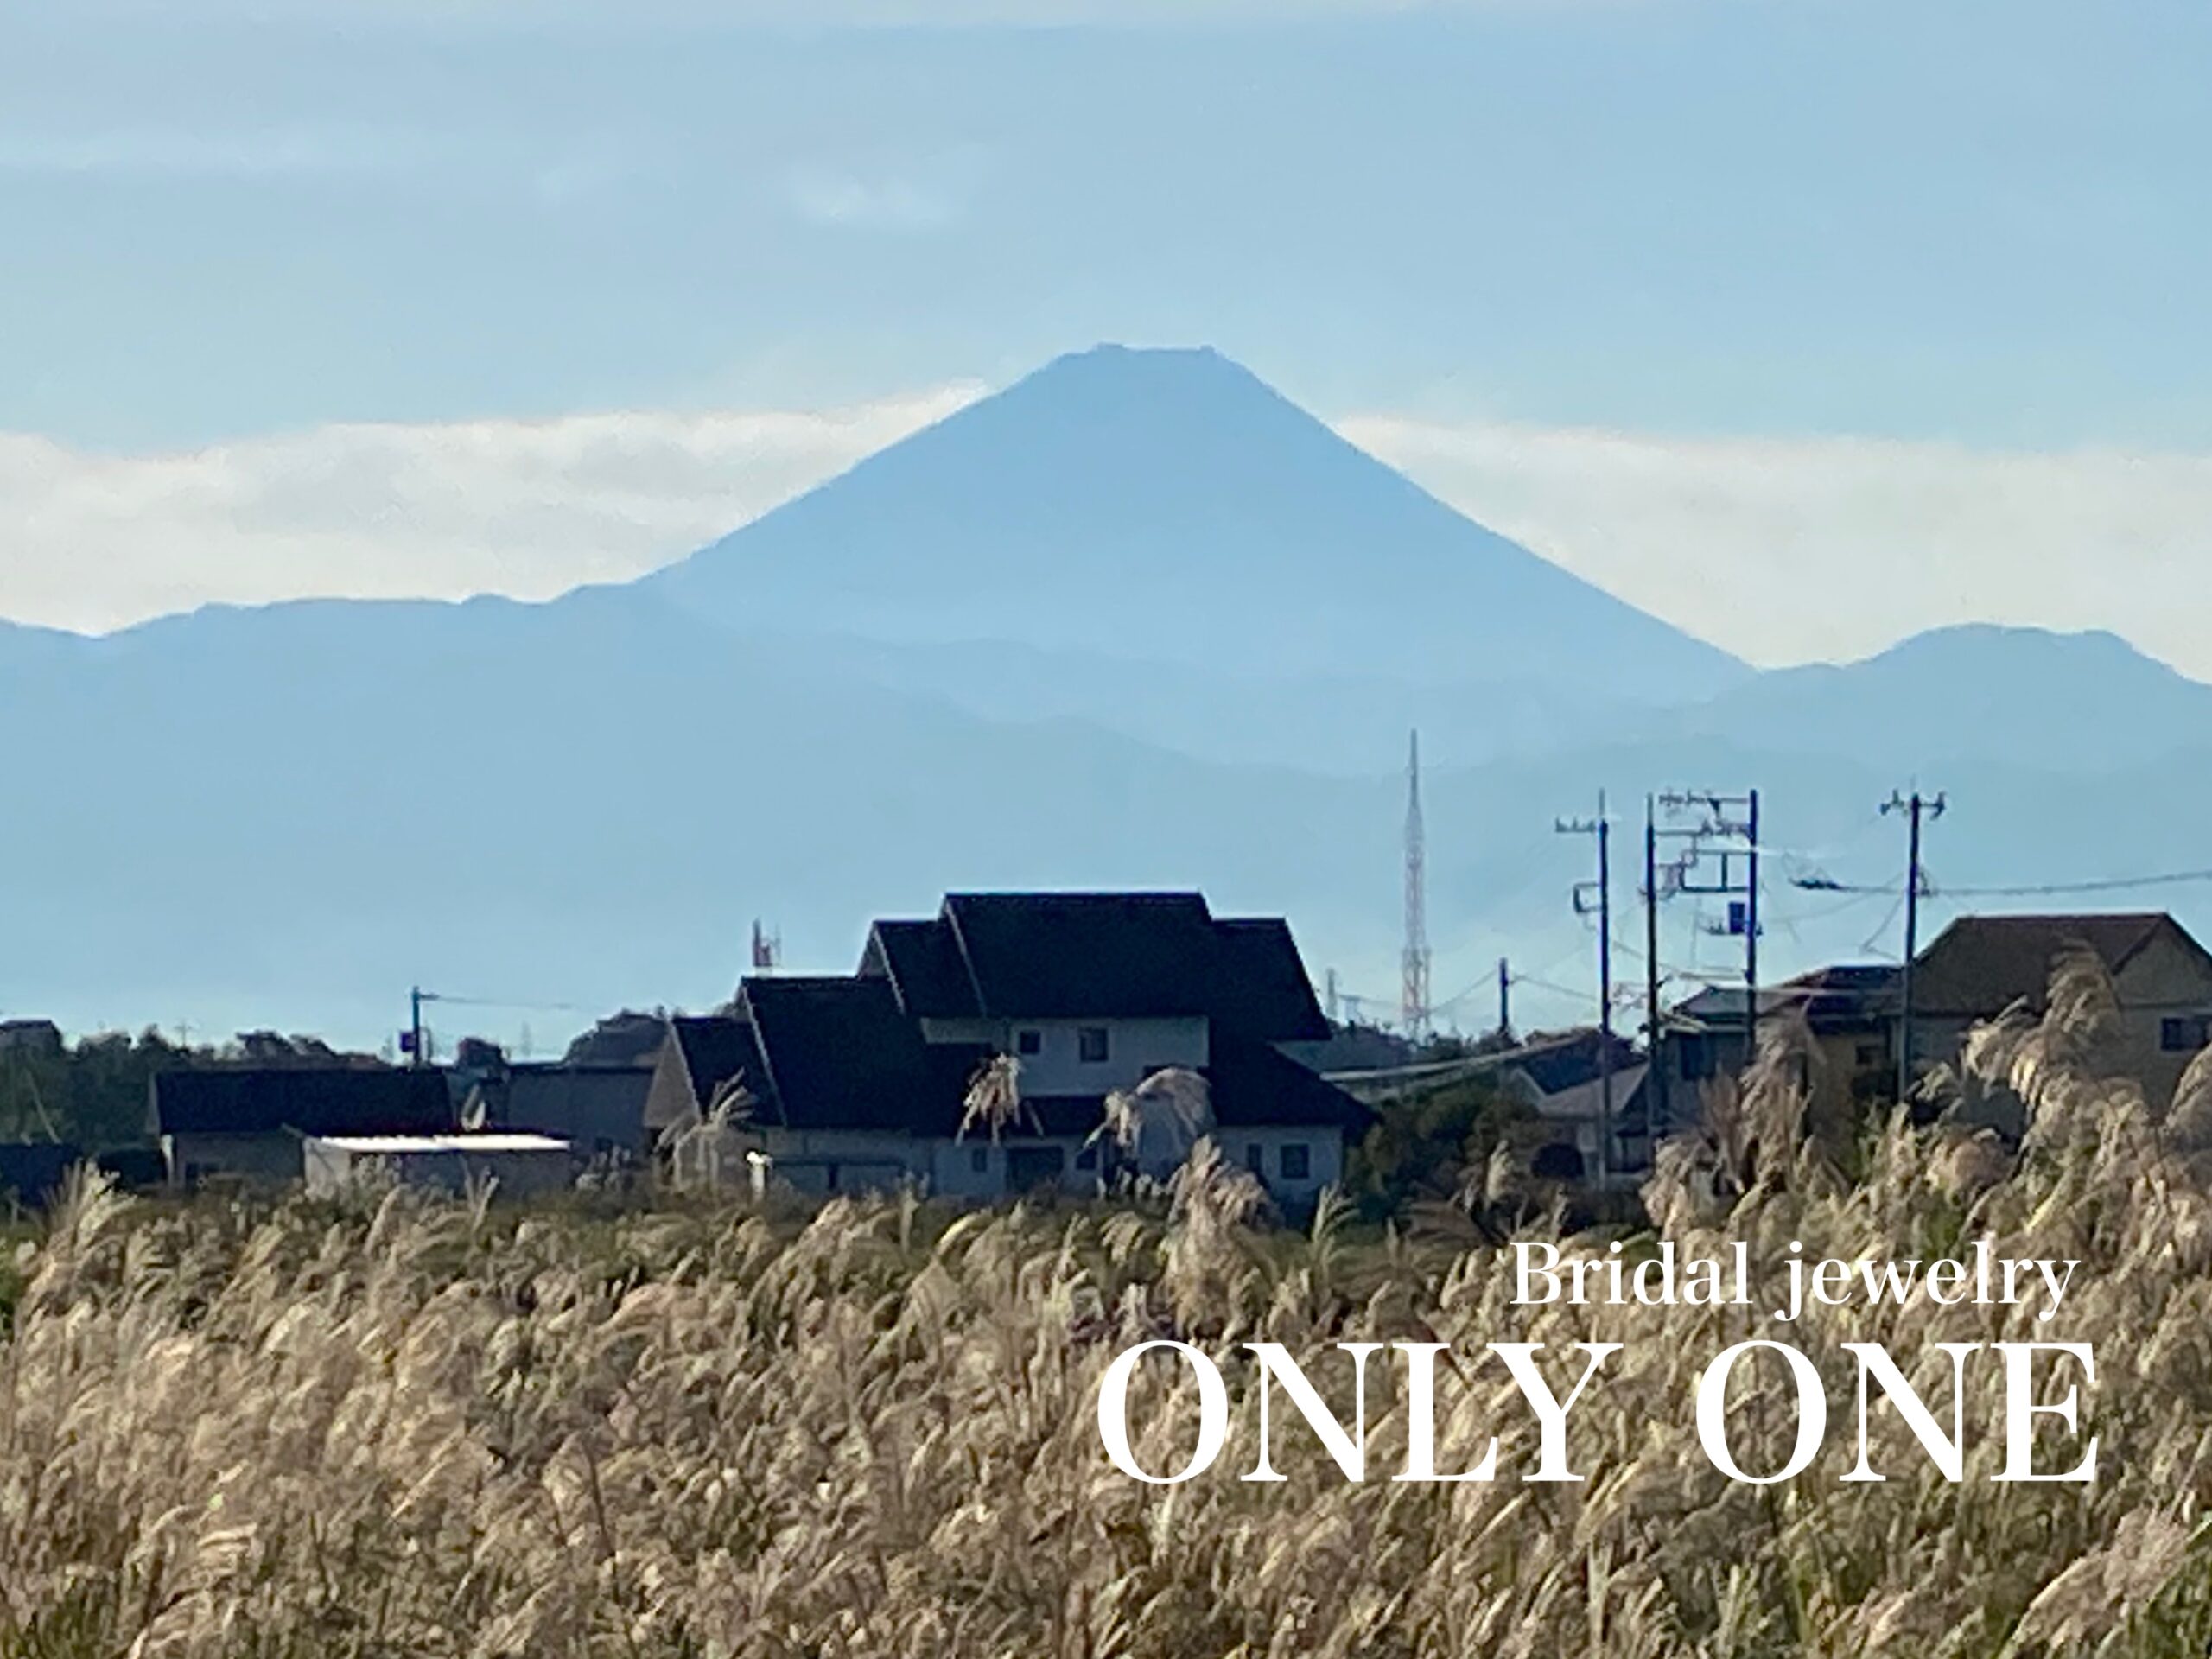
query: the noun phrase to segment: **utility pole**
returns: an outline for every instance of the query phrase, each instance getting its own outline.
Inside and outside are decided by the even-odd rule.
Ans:
[[[1659,796],[1657,804],[1671,812],[1699,808],[1706,816],[1694,828],[1661,832],[1688,840],[1688,849],[1676,868],[1675,892],[1721,897],[1729,902],[1726,922],[1710,931],[1730,937],[1741,936],[1745,942],[1745,1001],[1741,1024],[1745,1065],[1756,1053],[1758,1021],[1758,860],[1759,796],[1756,789],[1741,795],[1726,795],[1712,791],[1673,791]],[[1719,865],[1716,880],[1692,882],[1688,874],[1703,858],[1708,840],[1726,843],[1713,849]]]
[[[1941,817],[1946,808],[1946,797],[1941,793],[1928,801],[1916,790],[1908,798],[1895,791],[1879,810],[1885,816],[1894,812],[1905,812],[1909,817],[1908,855],[1904,898],[1904,950],[1900,978],[1900,1003],[1897,1047],[1897,1091],[1900,1106],[1908,1100],[1913,1079],[1915,1039],[1914,982],[1918,928],[1918,901],[1923,889],[1922,840],[1923,821]]]
[[[1666,1077],[1662,1063],[1658,863],[1658,837],[1655,798],[1647,793],[1644,843],[1644,875],[1643,891],[1645,912],[1647,1089],[1649,1092],[1650,1133],[1653,1139],[1672,1128],[1668,1117]]]
[[[410,988],[410,1020],[407,1047],[410,1066],[418,1067],[424,1064],[423,1014],[423,994],[419,986]]]
[[[1747,1060],[1756,1056],[1759,1014],[1758,940],[1759,937],[1759,794],[1755,787],[1748,791],[1745,835],[1748,848],[1745,887],[1746,925],[1745,930],[1745,1032]]]
[[[1340,990],[1338,969],[1331,966],[1325,972],[1325,1017],[1332,1027],[1339,1024],[1340,1007]]]
[[[1500,957],[1497,966],[1498,1033],[1502,1040],[1510,1041],[1511,1037],[1510,1010],[1510,989],[1511,981],[1508,957]]]
[[[1598,1126],[1596,1183],[1602,1191],[1609,1183],[1612,1157],[1613,1091],[1609,846],[1610,827],[1605,794],[1600,791],[1595,820],[1556,820],[1557,833],[1595,836],[1598,870],[1595,882],[1577,884],[1573,895],[1577,915],[1588,915],[1593,907],[1599,918],[1599,1054],[1600,1091],[1599,1120]],[[1596,895],[1594,907],[1588,899],[1593,888]]]

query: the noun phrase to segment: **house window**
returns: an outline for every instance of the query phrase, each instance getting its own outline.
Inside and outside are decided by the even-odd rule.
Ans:
[[[1097,1167],[1099,1154],[1097,1147],[1093,1144],[1087,1144],[1078,1151],[1074,1161],[1074,1167],[1079,1171],[1092,1171]]]
[[[988,1173],[989,1167],[989,1154],[988,1147],[976,1147],[970,1151],[970,1167],[972,1172],[978,1174]]]
[[[1019,1056],[1033,1057],[1040,1053],[1042,1046],[1042,1032],[1036,1029],[1022,1029],[1016,1033],[1016,1051]]]
[[[1066,1166],[1065,1149],[1058,1146],[1020,1146],[1008,1148],[1007,1164],[1007,1185],[1011,1192],[1020,1192],[1058,1183]]]
[[[1857,1044],[1855,1050],[1855,1065],[1861,1070],[1875,1069],[1883,1065],[1886,1059],[1885,1046],[1881,1043],[1863,1041]]]
[[[2212,1016],[2189,1015],[2164,1018],[2161,1022],[2161,1049],[2168,1052],[2195,1052],[2212,1044]]]
[[[1248,1143],[1245,1151],[1245,1161],[1248,1168],[1255,1174],[1264,1174],[1264,1149],[1262,1143],[1255,1141]]]
[[[1084,1027],[1078,1029],[1078,1058],[1081,1062],[1088,1064],[1103,1063],[1109,1058],[1109,1046],[1108,1028],[1103,1027]]]
[[[1280,1172],[1282,1179],[1288,1181],[1304,1181],[1310,1179],[1311,1170],[1310,1150],[1305,1143],[1288,1143],[1280,1149]]]

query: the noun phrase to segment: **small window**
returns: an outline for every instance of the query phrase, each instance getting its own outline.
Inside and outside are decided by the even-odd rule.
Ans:
[[[1016,1033],[1016,1050],[1019,1056],[1032,1057],[1040,1054],[1042,1046],[1042,1032],[1036,1029],[1022,1029]]]
[[[1264,1174],[1264,1150],[1262,1143],[1254,1141],[1248,1144],[1245,1150],[1245,1161],[1248,1168],[1256,1174]]]
[[[2190,1015],[2163,1018],[2161,1024],[2161,1047],[2166,1052],[2194,1052],[2212,1045],[2212,1016]]]
[[[1304,1181],[1310,1179],[1310,1149],[1305,1143],[1290,1143],[1283,1146],[1280,1152],[1280,1169],[1282,1179],[1290,1181]]]
[[[1078,1151],[1074,1161],[1074,1167],[1080,1171],[1091,1171],[1097,1167],[1099,1153],[1096,1145],[1086,1145]]]
[[[1886,1058],[1885,1046],[1878,1042],[1860,1042],[1855,1047],[1855,1064],[1861,1070],[1878,1068],[1885,1064]]]
[[[1109,1031],[1105,1027],[1084,1027],[1078,1029],[1078,1058],[1082,1063],[1098,1064],[1108,1060],[1109,1052]]]
[[[989,1167],[989,1154],[988,1148],[978,1147],[970,1150],[970,1167],[972,1172],[977,1173],[988,1173]]]

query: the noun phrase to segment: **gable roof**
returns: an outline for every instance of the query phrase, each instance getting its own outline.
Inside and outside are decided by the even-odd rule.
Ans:
[[[1838,964],[1809,971],[1778,984],[1761,987],[1757,1005],[1762,1016],[1790,1010],[1802,1013],[1815,1028],[1839,1028],[1888,1019],[1897,1013],[1898,969],[1894,964]],[[1727,1031],[1740,1029],[1746,997],[1741,984],[1710,985],[1669,1009],[1670,1020]]]
[[[765,1071],[749,1022],[741,1016],[716,1014],[702,1016],[677,1016],[670,1020],[667,1042],[681,1058],[698,1110],[706,1112],[725,1084],[741,1077],[747,1090],[759,1098],[765,1089]]]
[[[1280,918],[1228,918],[1214,921],[1218,956],[1214,1019],[1238,1034],[1262,1041],[1322,1040],[1331,1034],[1287,921]]]
[[[1375,1117],[1371,1109],[1348,1093],[1264,1042],[1230,1033],[1216,1038],[1206,1071],[1216,1122],[1224,1128],[1326,1127],[1340,1128],[1351,1138],[1363,1134]]]
[[[159,1072],[150,1082],[150,1113],[158,1134],[267,1134],[289,1130],[306,1135],[436,1134],[454,1128],[454,1113],[444,1073],[435,1068],[211,1066]]]
[[[888,981],[903,1010],[912,1018],[1065,1019],[1204,1017],[1257,1040],[1281,1041],[1322,1039],[1329,1033],[1287,923],[1274,918],[1217,918],[1194,891],[950,893],[934,921],[878,921],[872,929],[860,973]]]
[[[748,977],[741,985],[738,1004],[752,1029],[764,1065],[767,1111],[786,1128],[924,1131],[941,1117],[948,1094],[964,1086],[964,1077],[954,1077],[960,1056],[932,1055],[884,978]]]
[[[2018,1001],[2039,1008],[2047,998],[2050,975],[2056,957],[2069,946],[2087,945],[2115,976],[2157,938],[2170,937],[2212,972],[2212,959],[2196,939],[2164,912],[2107,914],[1972,916],[1957,918],[1923,950],[1916,963],[1914,996],[1916,1011],[1933,1016],[1988,1018]]]
[[[1195,893],[964,893],[947,895],[941,912],[968,966],[982,1013],[992,1017],[1169,1017],[1211,1013],[1217,944],[1205,900]]]
[[[954,936],[941,918],[934,920],[877,920],[873,925],[861,974],[887,978],[906,1013],[912,1018],[975,1018],[981,1014],[976,991]]]
[[[598,1138],[633,1144],[642,1136],[645,1107],[654,1074],[648,1069],[629,1065],[518,1065],[508,1069],[503,1079],[479,1084],[475,1094],[485,1103],[486,1122],[505,1129],[557,1135],[582,1141],[587,1151]]]

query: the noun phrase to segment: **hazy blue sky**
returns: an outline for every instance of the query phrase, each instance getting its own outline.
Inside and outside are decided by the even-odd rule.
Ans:
[[[1731,575],[1790,551],[1826,562],[1839,532],[1727,497],[1725,480],[1813,455],[1818,495],[1877,442],[1920,475],[1957,448],[1997,470],[1922,512],[1879,478],[1844,490],[1891,556],[1926,522],[1913,594],[1850,626],[1765,645],[1751,622],[1707,617],[1699,631],[1768,658],[1872,648],[1911,626],[1967,613],[2016,556],[2056,583],[2018,619],[2061,621],[2101,556],[2079,537],[2013,552],[2042,496],[1987,517],[1989,481],[2026,475],[2094,529],[2151,451],[2172,510],[2126,532],[2141,582],[2201,563],[2212,488],[2212,213],[2206,210],[2212,10],[2201,1],[1496,0],[1492,3],[1108,6],[1064,0],[458,5],[424,0],[0,1],[0,431],[45,442],[0,464],[42,561],[76,552],[86,469],[105,454],[144,455],[368,421],[425,428],[621,410],[818,412],[993,383],[1096,339],[1215,343],[1329,417],[1400,434],[1425,480],[1601,580],[1662,608],[1711,543]],[[1528,471],[1499,473],[1499,442],[1557,443],[1561,434],[1627,440],[1664,459],[1681,442],[1738,446],[1656,516],[1692,518],[1668,546],[1621,546],[1653,512],[1587,445],[1516,518]],[[155,602],[32,581],[0,548],[0,612],[96,626]],[[2158,607],[2080,618],[2154,635]],[[2073,471],[2085,448],[2101,473],[2087,499]]]

